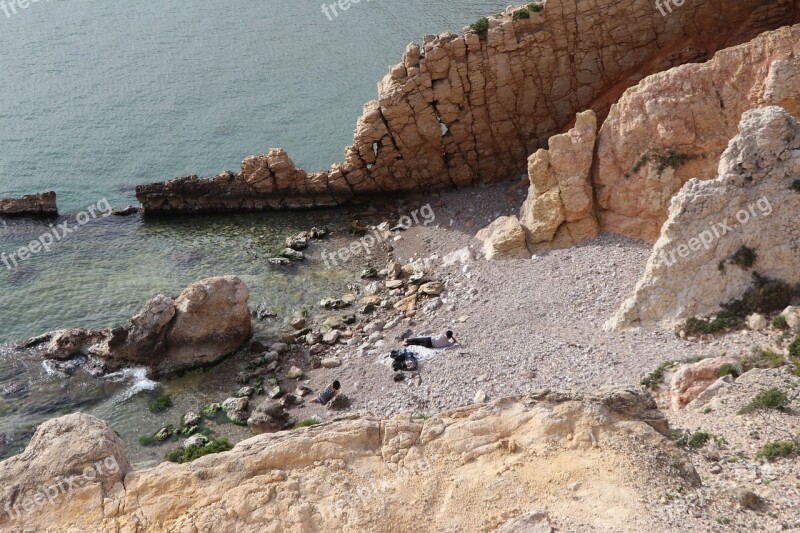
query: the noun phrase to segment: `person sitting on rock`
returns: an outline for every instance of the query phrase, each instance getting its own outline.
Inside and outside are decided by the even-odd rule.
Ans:
[[[444,335],[439,335],[431,337],[418,337],[406,339],[404,342],[404,346],[422,346],[428,348],[446,348],[454,345],[458,342],[454,337],[452,331],[448,330]]]
[[[317,403],[323,405],[328,404],[338,393],[340,389],[340,382],[337,380],[327,387],[317,395],[317,397],[312,400],[312,403]]]

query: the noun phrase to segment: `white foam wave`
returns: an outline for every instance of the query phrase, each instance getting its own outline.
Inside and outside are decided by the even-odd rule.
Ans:
[[[146,368],[137,367],[133,368],[128,368],[106,375],[105,379],[114,382],[130,382],[130,386],[118,394],[110,400],[110,404],[117,404],[123,402],[144,391],[153,390],[159,386],[159,383],[148,378]]]

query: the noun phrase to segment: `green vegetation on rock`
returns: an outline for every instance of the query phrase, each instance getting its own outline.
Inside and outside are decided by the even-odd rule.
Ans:
[[[234,448],[227,439],[223,437],[218,439],[212,440],[202,446],[192,445],[185,447],[177,448],[170,451],[165,454],[165,460],[181,464],[193,461],[203,456],[228,451]]]

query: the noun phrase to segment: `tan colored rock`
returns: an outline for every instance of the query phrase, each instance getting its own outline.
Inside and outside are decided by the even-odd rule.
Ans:
[[[597,236],[598,228],[593,212],[593,191],[590,177],[597,129],[596,114],[590,110],[577,114],[574,127],[564,134],[550,137],[548,150],[540,149],[528,159],[528,173],[531,184],[528,195],[520,214],[520,222],[525,231],[527,240],[531,246],[556,240],[559,246],[568,246]]]
[[[735,359],[728,357],[721,357],[717,358],[706,359],[696,363],[681,365],[674,373],[671,380],[670,394],[672,409],[678,410],[683,408],[698,397],[707,389],[719,379],[719,370],[723,365],[728,364],[740,367],[739,363]]]
[[[477,233],[476,238],[483,241],[483,253],[487,259],[519,259],[528,258],[529,254],[523,229],[516,216],[505,216],[497,219],[488,226]]]
[[[637,388],[605,390],[592,394],[545,392],[456,409],[421,420],[352,415],[299,430],[260,434],[238,444],[232,451],[205,456],[185,465],[168,463],[131,473],[113,433],[102,423],[85,415],[70,415],[45,424],[59,432],[40,430],[24,454],[0,463],[0,496],[12,503],[59,475],[70,476],[105,456],[117,457],[119,474],[65,493],[52,505],[46,502],[17,521],[0,512],[0,529],[11,531],[238,531],[293,532],[316,531],[374,531],[389,526],[398,533],[419,532],[421,523],[429,531],[493,531],[515,518],[519,524],[544,524],[532,514],[546,507],[557,529],[631,529],[657,516],[644,497],[654,477],[669,490],[689,491],[692,484],[676,475],[664,458],[680,453],[667,438],[649,426],[665,422],[651,397]],[[253,430],[274,431],[286,418],[285,411],[267,401],[254,412]],[[563,498],[569,484],[580,483],[581,498]],[[93,422],[74,423],[79,417]],[[85,429],[103,425],[103,431]]]
[[[592,4],[570,0],[548,0],[543,11],[513,22],[511,9],[506,9],[498,20],[493,17],[485,39],[473,33],[432,35],[408,47],[402,61],[379,82],[377,99],[367,102],[356,124],[352,146],[344,148],[344,162],[332,165],[328,171],[309,174],[295,168],[284,152],[273,148],[267,155],[247,159],[239,174],[226,173],[205,181],[194,176],[137,187],[137,197],[147,212],[191,213],[219,210],[259,210],[345,203],[360,195],[391,191],[430,190],[510,179],[524,173],[529,154],[546,146],[548,138],[567,129],[577,112],[592,108],[602,120],[623,91],[646,76],[684,63],[705,61],[716,51],[751,39],[760,32],[800,21],[800,8],[795,2],[752,0],[694,0],[690,9],[675,9],[666,20],[650,0],[599,0]],[[763,74],[775,103],[793,98],[783,92],[793,78],[791,65]],[[721,91],[735,90],[735,84],[725,78]],[[777,59],[791,60],[790,54]]]
[[[742,116],[739,135],[732,139],[719,164],[718,178],[708,181],[690,180],[671,202],[670,214],[634,293],[607,323],[609,328],[656,323],[671,325],[691,316],[713,314],[724,304],[740,298],[756,283],[754,274],[791,284],[800,283],[800,227],[797,223],[797,215],[800,211],[800,194],[790,188],[800,174],[800,124],[779,107],[766,107],[748,111]],[[736,265],[735,255],[744,246],[755,252],[755,262],[751,267]],[[778,310],[789,303],[788,290],[784,302],[774,301],[778,308],[761,311]]]
[[[771,105],[782,106],[795,117],[800,116],[800,26],[795,25],[764,34],[745,44],[720,51],[708,62],[685,65],[647,77],[634,87],[628,89],[612,107],[599,132],[597,143],[598,165],[594,176],[599,217],[604,230],[655,242],[667,217],[671,198],[692,178],[712,179],[716,176],[718,162],[730,139],[736,135],[740,118],[746,110]]]
[[[87,414],[75,413],[48,421],[39,426],[24,452],[0,463],[0,501],[4,507],[0,517],[0,529],[7,531],[22,531],[27,525],[28,531],[65,531],[68,523],[62,513],[66,508],[77,514],[80,508],[84,509],[82,521],[88,526],[83,529],[89,531],[88,524],[99,524],[104,520],[102,507],[103,497],[125,492],[121,481],[132,471],[125,452],[124,443],[105,422]]]
[[[184,289],[175,301],[176,315],[166,335],[167,348],[166,359],[171,367],[211,363],[236,350],[247,340],[251,332],[251,321],[248,307],[249,291],[241,280],[234,276],[210,278],[196,282]]]
[[[800,308],[793,306],[789,306],[783,310],[780,315],[786,320],[788,326],[793,330],[800,330]]]

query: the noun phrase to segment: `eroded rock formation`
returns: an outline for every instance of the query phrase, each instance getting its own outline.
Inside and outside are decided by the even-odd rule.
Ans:
[[[718,178],[709,181],[689,180],[672,200],[668,218],[634,293],[608,323],[609,328],[660,322],[669,324],[694,315],[706,315],[718,311],[721,305],[741,298],[754,282],[754,275],[791,284],[800,283],[800,223],[800,124],[779,107],[767,107],[747,111],[742,117],[738,135],[731,140],[719,163]],[[789,302],[776,302],[784,307]]]
[[[763,34],[750,42],[718,53],[708,63],[685,65],[648,77],[629,90],[615,103],[597,135],[592,110],[578,114],[574,127],[564,134],[551,137],[548,150],[539,150],[529,158],[530,191],[519,217],[525,231],[529,250],[567,247],[595,236],[600,229],[654,242],[666,218],[670,199],[690,178],[711,179],[715,176],[720,156],[730,138],[736,134],[736,125],[743,112],[770,102],[785,104],[791,113],[800,112],[800,24]]]
[[[90,458],[117,457],[124,479],[114,474],[75,486],[52,505],[46,501],[14,520],[0,512],[0,529],[11,531],[252,531],[281,532],[329,531],[376,531],[417,532],[423,523],[429,531],[492,531],[507,522],[530,523],[545,506],[555,521],[569,519],[570,529],[606,528],[642,531],[653,512],[643,496],[654,478],[675,489],[689,490],[694,480],[682,478],[669,462],[680,451],[663,435],[668,433],[667,422],[651,397],[640,389],[603,389],[592,395],[545,391],[442,413],[425,420],[351,415],[344,419],[299,430],[260,435],[238,444],[231,452],[209,455],[185,465],[166,463],[144,471],[130,472],[108,427],[100,441],[86,431],[105,424],[84,415],[73,415],[43,424],[25,454],[0,463],[0,494],[14,507],[56,478],[83,471]],[[35,452],[50,469],[17,470]],[[581,498],[563,498],[570,485],[580,485]],[[55,425],[61,429],[50,447],[44,438]]]
[[[147,302],[142,310],[130,319],[125,326],[101,330],[89,330],[78,328],[53,332],[28,340],[22,347],[41,350],[47,358],[63,360],[83,354],[98,358],[110,369],[128,366],[146,366],[159,375],[168,374],[183,369],[211,363],[236,350],[247,340],[251,332],[251,320],[248,306],[249,290],[237,276],[224,276],[205,279],[191,284],[175,300],[163,295],[158,295]]]
[[[356,126],[353,144],[345,149],[345,160],[326,172],[308,173],[295,167],[284,151],[273,149],[266,155],[246,158],[239,173],[227,173],[205,180],[195,176],[137,187],[137,197],[148,213],[174,213],[225,210],[251,210],[339,204],[363,196],[388,192],[444,188],[509,179],[524,172],[528,155],[547,144],[547,139],[569,125],[576,113],[591,107],[601,120],[623,91],[647,75],[685,63],[707,60],[715,51],[753,38],[758,33],[800,20],[800,7],[793,0],[698,0],[685,4],[664,18],[651,0],[547,0],[543,10],[512,21],[513,6],[498,18],[491,18],[485,38],[471,32],[461,36],[450,33],[426,36],[421,44],[411,43],[402,59],[378,85],[378,99],[366,103]]]
[[[27,195],[20,198],[0,198],[0,215],[15,216],[31,215],[40,216],[54,216],[58,214],[55,192],[52,191],[43,193],[31,195]]]
[[[564,134],[550,137],[549,150],[540,149],[528,159],[528,174],[531,183],[527,199],[522,208],[520,216],[521,224],[525,229],[527,241],[533,250],[544,242],[556,247],[565,247],[595,237],[598,232],[598,225],[594,215],[594,203],[591,173],[597,129],[596,114],[590,110],[577,114],[575,126]]]
[[[741,116],[746,110],[769,105],[781,106],[795,117],[800,116],[800,26],[792,26],[764,34],[746,44],[721,51],[707,63],[686,65],[648,77],[626,92],[612,108],[600,130],[597,143],[597,169],[594,177],[599,217],[603,229],[653,242],[658,238],[672,197],[690,178],[711,179],[715,177],[720,156],[736,133]]]

